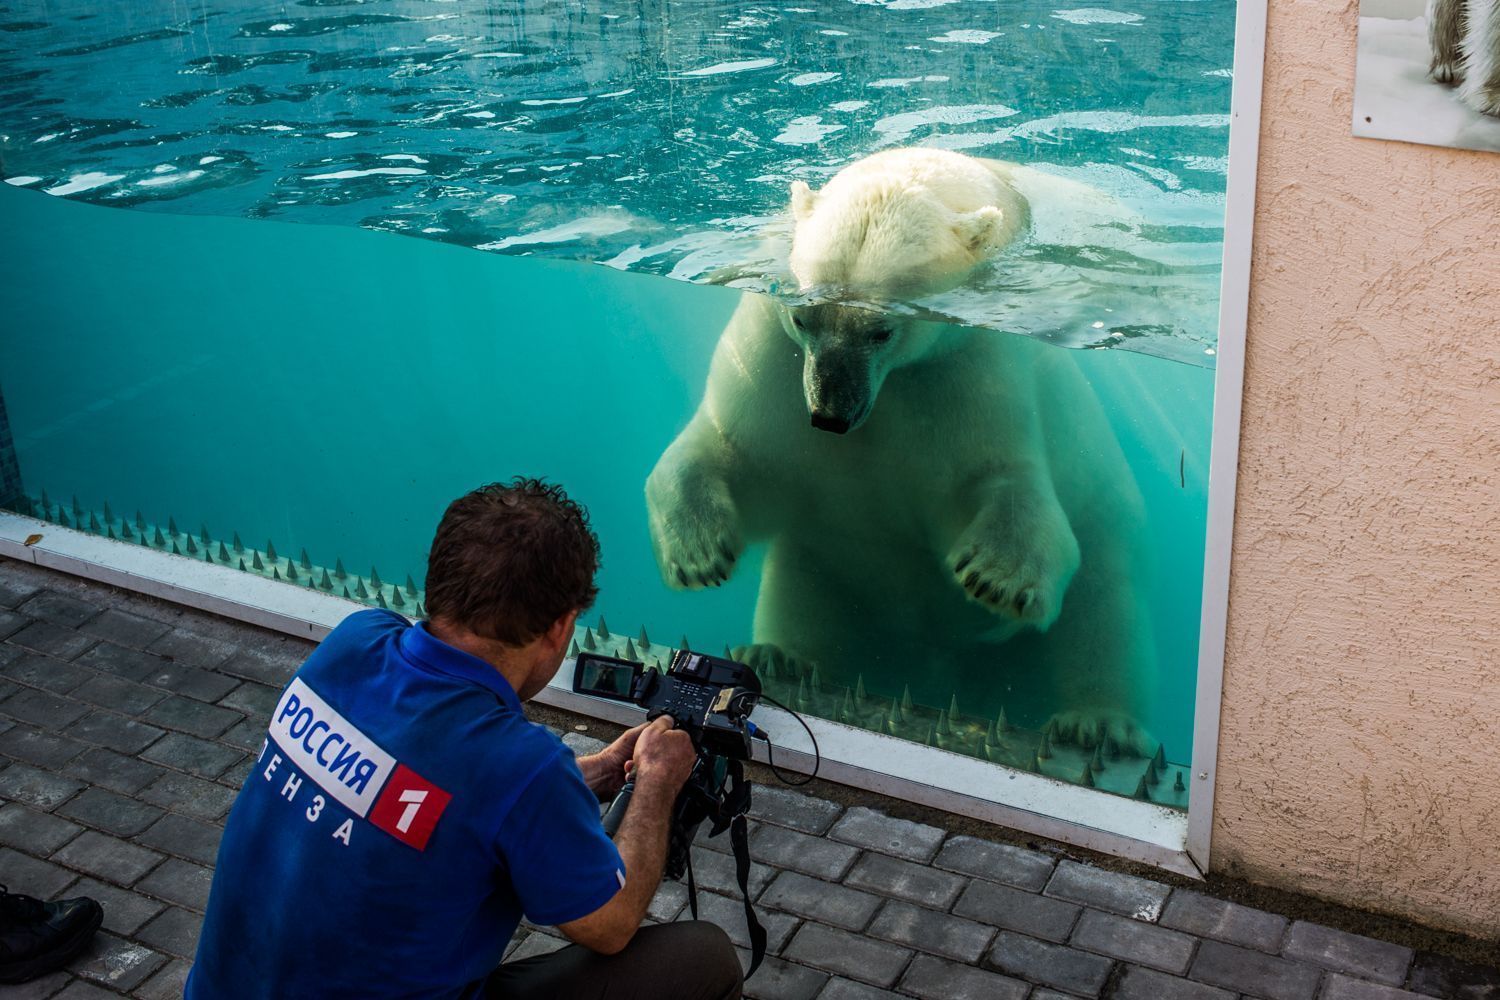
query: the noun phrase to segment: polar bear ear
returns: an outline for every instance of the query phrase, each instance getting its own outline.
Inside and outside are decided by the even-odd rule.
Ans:
[[[791,194],[791,203],[794,220],[798,222],[804,221],[812,212],[816,204],[817,194],[805,182],[798,180],[792,182],[790,186]]]
[[[993,246],[997,241],[1004,215],[1000,208],[993,206],[984,206],[972,212],[959,215],[955,222],[955,234],[971,251],[980,252]]]

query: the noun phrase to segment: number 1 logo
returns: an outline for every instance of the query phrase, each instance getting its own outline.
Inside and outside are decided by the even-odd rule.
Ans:
[[[381,792],[369,815],[369,820],[376,826],[405,843],[419,850],[424,850],[427,843],[451,798],[450,794],[423,778],[403,764],[398,764],[386,786]]]

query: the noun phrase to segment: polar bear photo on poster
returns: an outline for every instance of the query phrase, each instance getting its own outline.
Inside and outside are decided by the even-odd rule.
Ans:
[[[942,150],[911,148],[880,152],[843,167],[820,191],[793,182],[790,270],[807,304],[788,304],[747,292],[718,340],[700,407],[648,476],[646,494],[653,545],[666,582],[682,590],[716,586],[728,579],[748,543],[767,543],[748,659],[774,653],[817,666],[823,681],[853,686],[858,678],[886,697],[908,688],[919,703],[946,706],[954,691],[975,712],[1041,704],[1034,726],[1056,718],[1063,740],[1114,742],[1129,753],[1154,753],[1143,712],[1156,693],[1155,658],[1141,577],[1148,559],[1140,494],[1107,418],[1070,352],[1015,335],[963,327],[880,306],[919,299],[963,284],[1026,234],[1032,214],[1049,209],[1023,196],[1017,181],[1028,168]],[[1081,184],[1052,178],[1026,187],[1066,198],[1088,194]]]

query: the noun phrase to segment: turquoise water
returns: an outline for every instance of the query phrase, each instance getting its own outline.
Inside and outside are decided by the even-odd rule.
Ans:
[[[243,538],[245,562],[277,549],[266,569],[316,586],[323,567],[347,566],[322,589],[368,591],[370,601],[418,601],[427,544],[445,503],[476,484],[522,473],[554,478],[589,507],[605,548],[598,606],[614,634],[606,649],[649,631],[648,659],[686,635],[697,649],[739,647],[766,638],[763,564],[778,535],[756,538],[724,587],[683,592],[664,585],[648,532],[646,477],[698,408],[719,336],[747,289],[783,295],[788,183],[821,184],[842,165],[883,147],[922,144],[1017,161],[1097,189],[1101,201],[1036,207],[1033,234],[963,289],[907,305],[955,322],[950,336],[1078,374],[1038,409],[1101,412],[1103,432],[1052,445],[1095,462],[1105,509],[1090,520],[1130,542],[1115,587],[1073,585],[1065,609],[1107,608],[1114,588],[1140,597],[1124,632],[1151,655],[1131,700],[1170,761],[1187,761],[1192,740],[1234,6],[1218,0],[1133,0],[1106,8],[925,0],[762,7],[648,2],[631,6],[308,1],[294,6],[230,3],[68,10],[34,1],[0,4],[0,235],[6,250],[0,384],[27,493],[52,515],[125,533],[138,517],[190,554]],[[966,629],[931,628],[919,670],[885,627],[913,606],[884,607],[832,562],[812,569],[845,621],[816,637],[829,652],[814,682],[803,666],[768,671],[768,682],[808,712],[1131,795],[1136,780],[1111,763],[1089,777],[1087,746],[1029,758],[1057,701],[1034,681],[1063,671],[1050,636],[1019,635],[996,661]],[[790,487],[799,511],[819,508],[818,481]],[[880,535],[852,533],[853,553],[879,550]],[[1154,801],[1186,804],[1166,773]],[[941,479],[913,483],[913,494],[949,489]]]
[[[1111,4],[921,0],[810,0],[782,5],[688,2],[499,4],[397,0],[69,5],[13,0],[0,7],[0,168],[9,182],[92,202],[159,210],[358,225],[503,253],[600,261],[621,269],[755,288],[785,287],[783,211],[792,179],[818,187],[843,164],[881,148],[922,144],[1034,165],[1107,194],[1107,207],[1060,204],[1036,216],[1034,233],[968,287],[917,303],[933,313],[1072,346],[1102,344],[1211,366],[1216,338],[1234,10],[1231,0],[1112,0]]]

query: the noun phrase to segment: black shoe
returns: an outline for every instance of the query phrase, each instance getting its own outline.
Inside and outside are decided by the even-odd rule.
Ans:
[[[62,967],[85,948],[102,921],[103,911],[98,901],[85,897],[45,903],[32,897],[11,893],[0,884],[0,983],[22,983]]]

